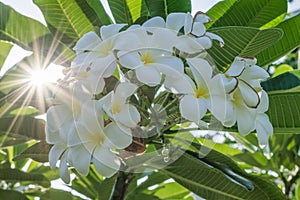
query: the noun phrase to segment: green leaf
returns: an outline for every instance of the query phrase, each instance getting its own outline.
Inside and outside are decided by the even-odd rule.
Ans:
[[[11,111],[9,114],[12,115],[16,116],[17,114],[18,116],[25,115],[30,115],[39,114],[37,113],[40,111],[35,108],[30,106],[24,106],[19,108],[18,108]]]
[[[15,200],[13,199],[17,200],[15,199],[20,200],[28,200],[28,198],[23,194],[17,191],[13,190],[6,190],[0,189],[0,197],[3,199],[8,199]]]
[[[109,178],[107,178],[102,182],[97,191],[98,191],[98,198],[105,200],[110,200],[112,196],[114,189],[114,188],[116,181],[118,175],[117,174]]]
[[[261,199],[284,199],[283,195],[276,185],[261,178],[255,177],[239,171],[232,169],[228,163],[222,154],[217,154],[211,151],[207,156],[201,159],[198,157],[197,153],[187,152],[185,153],[178,159],[165,168],[160,170],[193,192],[207,199],[254,199],[252,200]],[[253,184],[253,190],[251,185],[251,184]]]
[[[43,200],[48,200],[59,199],[70,200],[74,200],[74,198],[72,197],[74,197],[71,193],[66,191],[58,190],[52,188],[49,190],[47,190],[45,194],[41,195],[40,199]]]
[[[47,162],[49,161],[48,157],[51,146],[44,141],[42,141],[28,148],[20,154],[12,159],[15,161],[20,160],[22,159],[29,158],[30,158],[38,162]]]
[[[126,23],[130,25],[142,16],[148,16],[148,10],[145,3],[145,0],[108,0],[108,2],[116,23]]]
[[[1,48],[0,55],[0,72],[2,67],[3,66],[6,59],[9,54],[11,49],[13,45],[14,44],[4,41],[0,40],[0,50]]]
[[[289,71],[293,71],[294,70],[293,67],[287,64],[281,64],[280,66],[276,67],[275,73],[272,75],[273,78],[284,73]]]
[[[274,132],[277,133],[300,133],[300,117],[299,119],[300,109],[299,102],[300,96],[300,92],[292,92],[288,93],[284,91],[279,91],[281,92],[271,93],[269,95],[269,109],[267,113],[272,124],[274,128]]]
[[[300,200],[300,184],[299,182],[296,186],[296,193],[295,191],[296,195],[295,193],[296,199],[296,200]]]
[[[12,42],[17,44],[26,49],[30,50],[32,49],[30,43],[34,40],[50,32],[48,30],[43,24],[30,18],[22,15],[17,12],[10,7],[0,2],[0,40],[3,40]]]
[[[187,12],[191,12],[191,1],[189,0],[145,0],[147,6],[151,17],[158,16],[162,16],[160,17],[166,18],[167,15],[173,12],[182,12],[186,13]]]
[[[282,90],[286,90],[294,88],[300,85],[300,70],[295,70],[293,71],[287,72],[270,79],[267,80],[261,83],[263,89],[269,92],[271,91]]]
[[[25,139],[29,140],[33,139],[38,140],[45,140],[45,124],[43,120],[37,119],[30,117],[22,116],[24,117],[8,117],[4,118],[4,117],[0,118],[0,135],[3,136],[8,136],[12,137]]]
[[[28,173],[23,172],[17,169],[4,168],[0,168],[0,179],[3,180],[10,182],[24,182],[35,183],[40,185],[44,187],[50,187],[50,181],[45,177],[42,174]]]
[[[283,37],[271,46],[270,46],[256,55],[258,62],[259,65],[263,66],[273,62],[292,51],[294,49],[300,45],[300,28],[298,25],[300,22],[300,15],[297,15],[297,16],[290,18],[279,24],[276,28],[280,28],[284,33]]]
[[[221,49],[215,40],[213,47],[208,50],[209,55],[211,56],[219,69],[225,69],[229,66],[236,56],[244,56],[253,57],[263,50],[272,45],[281,38],[283,32],[279,29],[267,29],[261,30],[256,28],[246,27],[222,27],[210,29],[210,31],[222,37],[225,42],[225,46]]]
[[[287,1],[285,0],[238,0],[228,0],[226,1],[222,1],[218,3],[210,9],[207,13],[213,20],[208,26],[214,27],[233,26],[241,26],[256,27],[258,28],[264,26],[266,29],[267,27],[263,25],[268,24],[268,27],[272,27],[271,25],[275,26],[276,23],[280,23],[284,18],[286,14],[287,10]]]
[[[72,45],[80,38],[86,33],[94,30],[93,23],[95,19],[90,20],[86,14],[80,6],[87,2],[82,1],[76,2],[76,0],[34,0],[34,1],[43,13],[48,26],[51,31],[56,38],[56,39],[61,40],[64,44]],[[89,9],[85,11],[90,14],[94,12],[89,6],[84,7]]]

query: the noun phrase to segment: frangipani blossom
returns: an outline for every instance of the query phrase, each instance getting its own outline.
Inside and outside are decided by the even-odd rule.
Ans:
[[[162,75],[160,70],[163,66],[167,66],[175,70],[183,72],[183,65],[182,61],[178,58],[170,55],[170,53],[162,52],[158,50],[140,50],[142,51],[129,53],[120,57],[119,60],[121,65],[126,68],[134,70],[138,80],[145,84],[149,86],[154,86],[158,85],[161,81]]]
[[[273,135],[273,127],[270,121],[268,116],[265,113],[268,109],[269,102],[267,93],[263,90],[261,92],[261,99],[260,103],[257,108],[257,111],[255,121],[255,129],[257,133],[258,139],[260,145],[264,146],[268,144],[268,137]]]
[[[118,85],[115,92],[111,92],[99,101],[107,115],[113,120],[121,127],[127,132],[130,132],[130,128],[137,126],[137,124],[140,120],[140,115],[138,111],[134,106],[127,103],[129,97],[135,92],[138,87],[134,84],[127,82],[123,82]]]
[[[242,95],[245,103],[248,107],[255,108],[257,107],[260,101],[259,95],[258,95],[257,91],[262,90],[260,85],[259,80],[267,78],[269,76],[267,72],[258,66],[255,66],[256,60],[248,58],[236,57],[234,61],[230,67],[223,76],[223,80],[228,92],[229,93],[233,92],[236,88],[239,88]]]
[[[90,32],[84,35],[77,43],[74,48],[77,54],[77,55],[72,63],[71,70],[72,75],[77,79],[80,84],[84,85],[87,89],[95,94],[102,92],[104,85],[104,80],[102,79],[112,75],[116,68],[116,62],[115,51],[124,50],[128,49],[127,41],[136,41],[136,35],[129,32],[124,33],[120,34],[119,31],[127,24],[112,24],[107,26],[102,26],[100,29],[100,38],[95,32]]]
[[[84,102],[82,116],[76,125],[77,130],[68,140],[69,149],[68,156],[68,162],[82,175],[86,176],[89,171],[89,167],[91,162],[93,163],[96,170],[102,175],[106,177],[110,177],[118,171],[121,164],[120,160],[115,153],[112,152],[112,149],[121,149],[125,148],[131,144],[132,140],[132,136],[126,132],[119,128],[119,127],[116,123],[112,122],[105,126],[104,125],[104,118],[103,113],[97,104],[97,101],[91,99],[91,101]]]

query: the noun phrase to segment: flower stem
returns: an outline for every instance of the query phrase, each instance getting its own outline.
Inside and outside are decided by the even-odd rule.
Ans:
[[[134,173],[130,172],[119,171],[119,173],[116,182],[112,197],[112,199],[110,200],[124,200],[125,198],[128,187],[132,180],[134,179],[135,175]]]

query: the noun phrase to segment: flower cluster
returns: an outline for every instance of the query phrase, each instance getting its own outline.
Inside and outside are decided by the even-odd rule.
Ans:
[[[110,177],[118,171],[122,163],[120,152],[133,143],[133,130],[137,127],[143,129],[140,110],[130,100],[139,98],[136,94],[140,86],[155,87],[162,84],[163,90],[176,96],[179,103],[179,112],[182,118],[205,128],[209,124],[202,118],[209,112],[226,127],[233,127],[236,123],[240,134],[245,135],[256,130],[260,144],[267,144],[268,136],[272,134],[272,127],[267,116],[264,112],[268,110],[268,96],[262,89],[259,81],[269,76],[263,69],[257,66],[254,58],[237,57],[225,73],[214,73],[213,64],[205,54],[205,50],[212,47],[214,39],[221,47],[225,44],[221,37],[207,31],[204,24],[209,22],[211,18],[200,12],[193,17],[188,13],[173,13],[167,16],[166,20],[160,17],[153,17],[141,25],[112,24],[100,27],[100,33],[90,32],[84,35],[77,43],[74,48],[76,55],[65,77],[61,82],[54,99],[54,104],[47,112],[46,138],[48,143],[53,144],[49,154],[50,166],[55,169],[58,160],[60,160],[60,176],[65,182],[69,182],[68,166],[72,166],[82,175],[87,175],[91,162],[100,174],[106,177]],[[118,83],[106,82],[111,77],[118,79]],[[107,90],[111,86],[114,90]]]

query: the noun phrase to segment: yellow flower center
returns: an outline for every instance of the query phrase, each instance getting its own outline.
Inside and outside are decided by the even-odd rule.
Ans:
[[[112,114],[116,114],[121,112],[121,107],[118,103],[114,103],[111,108],[110,111]]]
[[[239,92],[240,91],[235,91],[233,94],[231,101],[235,106],[237,106],[242,102],[240,101],[244,101],[243,100]]]
[[[100,52],[102,53],[104,57],[108,56],[111,51],[112,51],[114,46],[112,42],[105,42],[103,45],[103,47]]]
[[[208,92],[207,88],[203,87],[199,88],[198,88],[194,90],[194,96],[198,99],[202,97],[205,98],[209,97],[208,96]]]
[[[89,73],[88,72],[84,72],[80,74],[78,78],[82,78],[83,79],[88,77]]]
[[[141,55],[141,59],[140,57],[141,61],[145,64],[143,65],[148,65],[155,62],[154,61],[154,60],[151,54],[149,53],[144,53]]]

